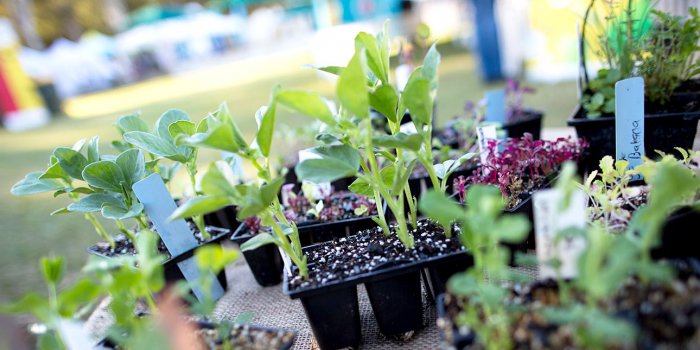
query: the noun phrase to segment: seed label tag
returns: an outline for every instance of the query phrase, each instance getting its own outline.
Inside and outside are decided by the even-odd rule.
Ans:
[[[279,247],[277,247],[282,258],[284,266],[285,271],[287,272],[288,276],[292,276],[292,265],[291,258],[287,255],[288,254]]]
[[[324,198],[324,196],[331,193],[331,182],[314,183],[307,181],[303,181],[303,189],[311,191],[310,195],[314,198]],[[317,154],[312,152],[311,149],[306,149],[298,151],[298,158],[299,162],[301,162],[310,159],[315,159],[322,158]]]
[[[175,257],[197,247],[198,243],[184,219],[168,221],[168,217],[175,211],[177,207],[160,176],[154,173],[133,185],[133,190],[139,200],[143,204],[144,209],[154,226],[156,231],[172,256]],[[193,256],[178,263],[178,266],[189,283],[196,297],[201,301],[204,295],[198,283],[200,274]],[[216,300],[224,295],[224,289],[215,277],[213,278],[212,295]]]
[[[572,193],[568,207],[565,207],[563,192],[557,189],[535,191],[533,198],[534,219],[536,239],[536,248],[540,279],[555,278],[574,278],[577,274],[577,264],[579,256],[584,252],[586,243],[583,237],[560,235],[565,230],[575,228],[586,228],[586,195],[578,189]]]
[[[402,132],[406,134],[417,134],[418,132],[416,127],[414,123],[412,122],[408,122],[403,124],[400,126],[400,132]]]
[[[619,81],[615,84],[615,94],[616,156],[616,160],[627,160],[629,163],[628,169],[632,169],[641,164],[645,153],[644,136],[645,138],[644,121],[644,83],[643,78],[639,77],[632,78]],[[642,180],[641,175],[635,175],[631,180]]]
[[[504,89],[497,89],[495,90],[490,90],[485,93],[486,97],[486,104],[485,121],[498,123],[505,124],[506,120],[506,101],[505,103],[506,95]]]
[[[480,126],[476,128],[477,134],[479,151],[480,155],[481,164],[487,164],[488,148],[489,150],[488,144],[490,140],[497,140],[497,131],[495,125],[491,125],[487,126]]]
[[[76,350],[91,349],[93,348],[92,344],[94,343],[91,339],[83,325],[77,321],[62,318],[57,321],[57,330],[61,338],[65,343],[66,348],[69,350]]]

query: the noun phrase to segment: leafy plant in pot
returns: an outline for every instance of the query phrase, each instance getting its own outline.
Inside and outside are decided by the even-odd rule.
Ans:
[[[201,123],[207,127],[199,128],[190,135],[182,135],[175,139],[176,144],[210,148],[230,152],[239,156],[252,164],[257,171],[257,183],[233,184],[216,164],[212,164],[202,177],[201,186],[202,194],[187,201],[172,215],[171,219],[186,218],[209,213],[230,205],[235,205],[238,209],[238,219],[242,221],[253,216],[258,216],[261,220],[261,224],[271,229],[248,237],[242,237],[235,233],[232,239],[240,244],[245,258],[260,285],[273,285],[280,282],[282,268],[281,259],[274,246],[278,247],[291,258],[291,262],[301,271],[301,276],[307,276],[306,258],[302,253],[297,225],[285,216],[283,207],[278,196],[285,177],[274,177],[270,165],[270,153],[275,122],[277,90],[274,91],[270,105],[259,109],[256,114],[259,125],[255,140],[249,146],[224,103],[217,112],[206,117]],[[240,226],[237,233],[241,233]]]
[[[655,262],[650,259],[652,249],[659,240],[663,224],[672,208],[682,204],[688,196],[696,195],[700,184],[694,173],[677,162],[658,162],[654,172],[646,172],[651,185],[651,201],[634,214],[631,224],[623,234],[612,235],[601,226],[595,225],[586,230],[570,229],[558,233],[559,239],[566,237],[585,240],[585,248],[578,259],[576,276],[572,278],[558,277],[533,283],[497,286],[505,292],[491,295],[491,299],[480,297],[479,293],[488,287],[477,284],[460,276],[450,281],[450,293],[444,297],[444,307],[440,309],[441,317],[440,324],[456,348],[482,346],[488,348],[504,339],[511,342],[507,347],[531,347],[560,348],[577,347],[588,348],[627,347],[652,348],[665,346],[685,348],[692,345],[694,331],[686,332],[687,323],[675,321],[695,318],[697,301],[690,296],[696,290],[700,270],[685,262],[677,263]],[[488,326],[496,322],[481,322],[484,314],[494,303],[506,310],[506,317],[500,318],[503,327],[495,334]],[[572,168],[557,186],[565,193],[578,186],[571,181]],[[557,271],[562,263],[555,259],[551,261],[539,261]],[[657,320],[669,316],[662,326]]]
[[[524,107],[524,100],[526,95],[535,93],[535,89],[525,85],[516,80],[509,79],[505,85],[505,123],[499,126],[506,131],[507,137],[520,138],[526,133],[531,134],[534,139],[540,139],[541,124],[543,116],[542,112]],[[469,101],[465,104],[463,115],[453,117],[444,128],[436,130],[435,138],[445,145],[472,153],[476,147],[476,127],[485,121],[485,107],[487,103],[486,98],[476,103]]]
[[[600,162],[600,169],[592,172],[581,187],[589,198],[589,221],[605,227],[607,231],[616,234],[624,233],[631,223],[634,213],[648,203],[651,185],[647,179],[663,164],[667,163],[690,169],[697,174],[699,171],[698,162],[700,154],[696,151],[677,148],[680,158],[667,154],[661,155],[661,159],[657,161],[645,159],[644,163],[633,170],[627,169],[628,163],[624,160],[613,161],[611,157],[604,157]],[[652,255],[658,258],[700,258],[695,250],[694,237],[689,237],[683,234],[687,227],[691,226],[700,216],[694,208],[700,200],[700,192],[678,202],[677,206],[667,213],[668,217],[663,226],[660,244],[652,250]],[[644,175],[644,182],[630,180],[636,175]]]
[[[47,170],[43,172],[33,172],[12,187],[12,194],[21,195],[51,191],[57,196],[63,194],[67,195],[75,202],[53,213],[82,213],[95,226],[96,230],[105,241],[87,249],[91,253],[110,257],[114,257],[136,253],[136,231],[126,227],[125,220],[134,219],[138,225],[138,230],[149,229],[151,225],[145,213],[143,204],[138,199],[132,187],[157,167],[157,159],[147,164],[143,153],[140,149],[127,147],[117,156],[99,154],[99,138],[95,137],[86,145],[84,141],[79,142],[72,148],[59,147],[53,153]],[[168,280],[175,280],[184,278],[176,263],[191,256],[192,250],[179,254],[171,254],[162,242],[158,248],[165,254],[170,254],[170,258],[164,263]],[[194,227],[190,227],[193,236],[202,244],[214,242],[223,238],[228,231],[210,226],[203,232]],[[121,235],[111,236],[94,215],[99,212],[104,217],[114,221]],[[220,279],[224,287],[226,280],[225,275],[221,274]],[[213,240],[209,231],[216,234]],[[164,122],[165,117],[158,120]]]
[[[520,213],[526,215],[532,223],[533,213],[531,199],[532,193],[539,189],[548,187],[558,174],[563,164],[568,161],[577,161],[589,144],[584,140],[573,140],[569,138],[560,138],[554,141],[544,140],[534,140],[531,135],[527,134],[521,138],[509,138],[503,141],[489,140],[486,156],[486,163],[479,166],[472,175],[466,178],[462,177],[455,180],[453,184],[458,200],[463,203],[471,185],[476,184],[488,184],[498,186],[506,203],[504,213]],[[524,243],[518,246],[511,246],[512,250],[523,251],[534,249],[534,231],[531,229]]]
[[[302,187],[302,192],[294,193],[295,184],[287,184],[282,187],[282,203],[286,217],[297,225],[302,246],[306,246],[331,240],[335,238],[346,237],[360,229],[369,228],[375,225],[371,218],[377,213],[376,204],[373,199],[347,191],[335,192],[333,187],[315,186],[306,182]],[[235,235],[240,236],[258,234],[262,228],[260,217],[254,216],[245,220],[242,226]]]
[[[452,160],[433,165],[432,142],[432,101],[437,86],[436,73],[439,56],[434,46],[427,52],[424,65],[413,72],[403,92],[397,91],[389,82],[388,38],[385,31],[375,36],[365,33],[356,35],[356,52],[346,67],[333,69],[339,76],[336,91],[340,106],[337,111],[330,109],[327,101],[315,93],[298,90],[279,90],[276,103],[323,122],[326,128],[317,138],[328,143],[310,150],[317,156],[301,161],[295,168],[298,178],[316,183],[322,183],[349,176],[356,176],[357,180],[349,187],[351,191],[374,198],[375,203],[385,202],[389,212],[377,207],[376,227],[353,236],[305,248],[309,261],[309,278],[305,279],[296,271],[285,275],[284,291],[293,298],[300,298],[319,345],[323,348],[357,346],[361,335],[356,285],[364,283],[382,334],[407,339],[422,323],[422,303],[420,283],[420,269],[441,259],[457,255],[467,257],[448,223],[442,226],[418,219],[416,200],[408,184],[408,176],[419,161],[426,170],[434,187],[442,191],[447,189],[449,175],[459,166],[459,161]],[[376,109],[385,117],[388,131],[373,129],[369,109]],[[401,119],[407,109],[417,132],[413,135],[401,132]],[[397,222],[390,225],[389,213]],[[337,310],[332,314],[327,309]]]
[[[690,18],[682,18],[651,10],[651,4],[642,1],[608,2],[604,7],[603,14],[597,14],[594,0],[592,0],[586,13],[582,32],[581,45],[583,55],[583,98],[567,124],[575,127],[579,137],[587,139],[593,145],[586,154],[581,165],[584,171],[597,169],[597,162],[604,156],[614,154],[615,146],[615,94],[614,86],[617,81],[635,76],[643,76],[645,83],[645,145],[648,155],[655,150],[671,153],[674,147],[692,148],[700,112],[697,102],[698,86],[693,77],[698,74],[697,43],[700,38],[700,19],[696,9],[690,8]],[[586,58],[584,48],[587,38],[589,46],[599,48],[597,55],[607,66],[599,70],[596,78],[589,79],[586,70]]]

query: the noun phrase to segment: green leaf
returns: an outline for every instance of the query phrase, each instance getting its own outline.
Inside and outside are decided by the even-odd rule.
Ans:
[[[170,125],[176,122],[181,121],[191,121],[188,115],[184,111],[177,109],[169,109],[160,116],[156,122],[155,127],[153,133],[162,139],[169,141],[173,141],[170,131]]]
[[[93,193],[81,198],[76,202],[69,205],[67,209],[72,212],[89,213],[94,212],[101,211],[102,207],[106,205],[119,206],[123,206],[123,201],[113,195],[104,193]]]
[[[88,145],[87,152],[88,156],[87,158],[89,163],[92,163],[100,160],[99,149],[99,136],[94,136],[91,140]]]
[[[49,214],[51,216],[68,213],[72,212],[70,211],[66,208],[61,208],[56,210],[55,210]]]
[[[144,206],[139,202],[134,202],[130,208],[125,208],[120,202],[120,205],[104,205],[101,211],[102,216],[108,219],[118,220],[122,220],[138,216],[143,212]]]
[[[62,257],[42,257],[40,260],[41,272],[44,279],[48,284],[58,284],[62,280],[65,269],[65,263]]]
[[[30,292],[26,294],[19,300],[10,304],[0,304],[0,313],[22,314],[25,313],[30,312],[42,322],[48,322],[50,317],[51,309],[49,305],[48,300],[46,297],[34,292]]]
[[[18,196],[58,190],[65,188],[65,185],[59,181],[54,179],[39,179],[43,172],[39,171],[35,171],[28,174],[21,180],[12,186],[11,191],[12,194]]]
[[[421,129],[423,125],[430,125],[432,120],[433,101],[430,92],[430,82],[427,80],[421,77],[421,69],[419,68],[412,73],[401,97],[403,103],[408,109],[414,122],[419,130]]]
[[[423,139],[420,134],[406,134],[402,132],[392,135],[378,135],[372,137],[372,142],[377,146],[391,148],[399,148],[412,150],[417,151],[421,148]]]
[[[57,297],[61,316],[68,318],[72,318],[80,308],[88,304],[95,302],[100,295],[101,289],[99,285],[87,278],[82,278],[67,288],[61,291]]]
[[[188,158],[183,155],[179,154],[178,149],[175,144],[168,140],[147,132],[135,131],[126,133],[123,137],[126,141],[155,155],[161,157],[165,157],[180,162],[186,162]]]
[[[122,153],[116,158],[115,162],[121,170],[125,181],[124,185],[127,189],[131,189],[132,185],[142,179],[146,175],[145,166],[145,161],[143,153],[138,149],[131,149]]]
[[[530,225],[529,221],[525,216],[519,215],[505,215],[498,220],[493,230],[493,234],[497,235],[500,241],[511,243],[518,243],[523,241],[526,237],[530,229]]]
[[[364,32],[360,32],[355,39],[355,49],[359,51],[364,48],[366,57],[367,66],[372,73],[384,84],[389,84],[388,77],[388,72],[384,69],[383,58],[376,37]]]
[[[253,237],[244,243],[240,245],[240,249],[244,252],[247,251],[251,251],[268,244],[278,244],[278,240],[274,236],[266,232],[262,232],[257,234]]]
[[[376,110],[388,119],[394,122],[398,121],[397,115],[398,101],[398,96],[392,85],[382,85],[369,95],[370,106]]]
[[[233,141],[238,147],[240,149],[244,149],[244,150],[248,148],[248,144],[244,138],[239,128],[233,119],[231,115],[227,104],[224,101],[214,113],[214,117],[218,119],[219,121],[223,121],[224,123],[230,131]]]
[[[455,160],[447,160],[444,162],[439,164],[435,164],[434,167],[436,174],[438,178],[443,179],[448,177],[463,164],[468,160],[473,158],[477,156],[477,153],[468,153]]]
[[[332,112],[322,97],[316,93],[299,90],[281,90],[277,93],[275,98],[277,102],[295,111],[305,115],[319,120],[324,123],[332,126],[336,124],[334,117]]]
[[[62,169],[69,175],[73,178],[81,180],[83,179],[82,174],[83,169],[89,164],[88,160],[81,153],[70,148],[63,147],[59,147],[54,150],[53,154],[58,161]]]
[[[64,172],[55,156],[51,156],[50,165],[48,169],[42,174],[39,177],[39,179],[63,179],[70,182],[70,176]]]
[[[204,194],[211,196],[221,196],[237,197],[241,196],[221,170],[217,162],[211,164],[201,179],[201,189]]]
[[[338,77],[342,73],[345,68],[346,67],[336,66],[327,66],[323,67],[312,67],[314,68],[321,71],[329,73],[334,75],[338,75]]]
[[[366,180],[366,179],[362,177],[357,177],[353,182],[348,188],[352,192],[359,195],[369,196],[373,196],[374,194],[372,187]]]
[[[258,146],[263,156],[268,157],[270,150],[272,141],[274,134],[274,129],[276,109],[276,104],[272,103],[269,107],[261,107],[256,114],[261,114],[262,116],[258,132],[257,131],[256,139]]]
[[[126,181],[121,169],[115,162],[109,161],[100,161],[87,165],[83,171],[82,176],[90,186],[114,192],[121,193],[122,191],[122,184]]]
[[[191,136],[196,132],[196,128],[194,123],[190,121],[184,120],[174,122],[169,125],[168,129],[171,139],[175,140],[179,137],[183,137],[180,135],[185,135],[184,137]]]
[[[285,177],[281,176],[262,186],[260,190],[262,202],[265,206],[269,206],[278,195],[280,191],[281,187],[284,183]]]
[[[240,185],[235,187],[243,195],[238,204],[238,208],[237,217],[239,221],[258,214],[268,207],[263,202],[261,190],[253,185]]]
[[[145,121],[142,119],[138,113],[134,114],[126,115],[119,118],[115,124],[115,125],[122,135],[127,132],[136,131],[149,132],[149,128]]]
[[[180,142],[193,146],[202,147],[206,147],[229,152],[237,153],[241,148],[235,140],[233,127],[231,123],[226,122],[218,125],[209,125],[208,129],[206,133],[197,133],[187,138],[183,138]]]
[[[399,169],[393,179],[393,183],[391,185],[391,191],[393,195],[399,195],[403,190],[407,184],[410,176],[413,172],[413,170],[419,159],[415,158],[409,162],[407,166],[400,164],[397,169]]]
[[[463,220],[465,216],[465,212],[459,204],[448,198],[442,193],[434,189],[432,189],[421,196],[419,203],[419,210],[425,215],[435,220],[443,226],[448,225],[459,220]]]
[[[190,199],[176,209],[168,219],[170,221],[185,218],[190,218],[196,216],[210,213],[227,206],[231,204],[230,200],[226,197],[216,196],[199,196]]]
[[[430,90],[434,92],[437,88],[438,80],[438,72],[437,70],[440,63],[441,58],[439,53],[436,48],[436,44],[432,44],[424,59],[423,67],[422,72],[423,77],[430,82]]]
[[[336,92],[342,106],[356,116],[365,119],[369,117],[369,96],[366,84],[366,78],[365,65],[363,61],[364,56],[361,51],[357,51],[352,58],[345,69],[340,76],[338,80]]]
[[[231,249],[225,249],[219,244],[215,244],[211,245],[206,245],[196,249],[194,254],[199,269],[203,271],[210,271],[216,274],[224,269],[228,265],[238,259],[239,255],[238,251]]]
[[[360,157],[356,149],[346,145],[334,145],[330,146],[323,146],[312,149],[312,152],[321,158],[307,159],[297,164],[295,168],[296,173],[299,179],[306,180],[316,183],[331,182],[343,178],[355,175],[360,165]]]
[[[476,210],[477,215],[481,215],[485,217],[494,217],[506,207],[500,190],[498,187],[490,185],[482,185],[478,184],[470,186],[470,187],[467,193],[467,198],[466,200],[467,206]]]

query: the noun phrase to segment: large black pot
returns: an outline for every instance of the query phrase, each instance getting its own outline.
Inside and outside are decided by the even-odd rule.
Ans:
[[[674,147],[680,147],[686,149],[692,148],[700,116],[700,93],[678,93],[673,95],[666,112],[658,113],[652,111],[659,108],[645,104],[645,133],[644,137],[645,147],[645,152],[648,157],[656,157],[655,149],[667,153],[675,153]],[[590,144],[579,163],[579,168],[583,171],[591,171],[597,169],[600,159],[607,155],[615,157],[615,116],[605,116],[591,119],[587,119],[587,112],[579,104],[567,124],[575,128],[578,137],[586,139]]]

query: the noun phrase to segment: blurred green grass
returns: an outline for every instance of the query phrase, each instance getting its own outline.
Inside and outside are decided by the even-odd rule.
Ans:
[[[231,75],[222,74],[218,79],[227,79],[210,89],[195,89],[195,93],[180,92],[176,97],[159,99],[141,103],[131,94],[128,101],[120,101],[125,89],[139,89],[136,97],[159,93],[177,81],[178,77],[143,83],[91,96],[112,101],[117,107],[112,106],[108,113],[96,106],[84,119],[58,118],[45,128],[15,134],[0,130],[0,163],[3,169],[0,179],[0,224],[0,301],[14,299],[28,290],[43,291],[43,285],[37,267],[38,258],[49,253],[67,257],[69,276],[79,270],[87,258],[86,248],[96,242],[98,237],[88,222],[79,215],[72,214],[50,217],[49,213],[68,204],[65,198],[54,199],[50,194],[14,198],[8,190],[29,171],[45,169],[49,154],[55,147],[71,145],[79,139],[100,135],[103,152],[109,152],[109,142],[119,136],[112,126],[118,116],[139,110],[150,123],[154,122],[162,112],[170,108],[179,108],[188,112],[193,119],[198,120],[217,107],[222,101],[226,101],[245,134],[251,140],[255,127],[254,112],[268,101],[271,89],[276,84],[288,87],[318,90],[330,95],[334,88],[333,82],[320,78],[314,71],[292,64],[284,55],[264,63],[275,67],[274,74],[260,74],[261,78],[251,77],[242,80],[240,74],[248,69],[238,64]],[[440,83],[437,115],[440,122],[460,113],[466,101],[480,99],[485,89],[494,88],[500,84],[483,85],[480,81],[474,57],[466,52],[453,48],[444,51],[440,72]],[[525,100],[527,106],[545,111],[545,127],[562,127],[576,100],[576,88],[573,82],[552,85],[532,84],[538,92]],[[279,128],[294,128],[308,124],[308,119],[284,113],[278,116]],[[205,71],[188,74],[188,83],[207,84],[212,74]],[[210,153],[205,158],[212,159],[217,155]],[[255,70],[249,70],[248,74],[257,74]]]

